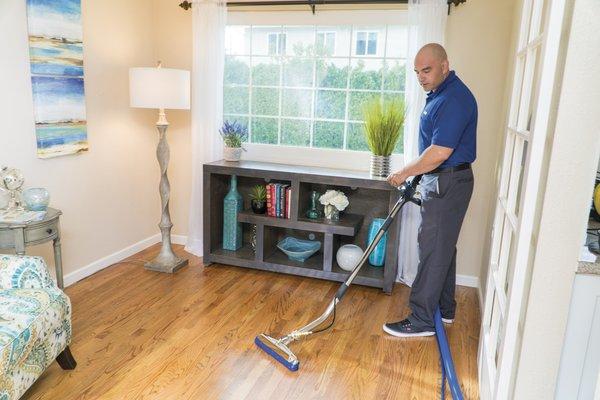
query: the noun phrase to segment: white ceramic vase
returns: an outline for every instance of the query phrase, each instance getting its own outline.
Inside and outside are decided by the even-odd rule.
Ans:
[[[239,161],[241,157],[242,149],[241,147],[229,147],[225,146],[223,149],[223,159],[226,161]]]

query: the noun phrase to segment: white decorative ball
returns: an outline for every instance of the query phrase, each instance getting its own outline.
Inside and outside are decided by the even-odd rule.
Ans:
[[[352,244],[348,244],[340,247],[337,252],[336,256],[336,260],[339,266],[343,269],[347,271],[352,271],[355,267],[359,261],[363,254],[363,250],[359,246]]]

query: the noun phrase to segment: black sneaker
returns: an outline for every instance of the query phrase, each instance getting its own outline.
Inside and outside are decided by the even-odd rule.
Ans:
[[[398,322],[391,323],[387,323],[383,325],[383,330],[387,333],[394,336],[399,337],[416,337],[431,336],[435,335],[435,332],[427,329],[420,329],[413,326],[409,319],[405,319]]]

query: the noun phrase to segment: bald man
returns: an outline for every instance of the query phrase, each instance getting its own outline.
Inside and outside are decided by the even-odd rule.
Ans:
[[[423,174],[419,189],[422,200],[421,211],[422,221],[418,233],[419,255],[418,271],[412,286],[409,304],[412,313],[400,322],[386,323],[382,328],[389,334],[401,337],[424,336],[434,335],[434,313],[439,305],[444,323],[452,323],[455,316],[456,245],[464,217],[472,194],[474,181],[471,166],[476,157],[476,132],[478,112],[475,98],[471,92],[450,68],[445,49],[437,43],[430,43],[421,48],[414,59],[414,70],[420,84],[427,93],[426,104],[420,116],[419,139],[419,157],[388,177],[388,182],[394,186],[400,186],[408,177]]]

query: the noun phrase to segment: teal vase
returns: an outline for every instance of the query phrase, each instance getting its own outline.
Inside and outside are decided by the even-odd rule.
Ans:
[[[375,248],[368,258],[370,264],[374,266],[381,267],[385,264],[385,254],[387,242],[387,232],[384,234]],[[367,246],[373,241],[376,235],[385,222],[385,219],[378,218],[374,218],[369,227],[368,233]]]
[[[236,175],[232,175],[230,189],[224,200],[223,223],[223,249],[235,251],[242,247],[242,224],[237,221],[237,215],[243,208],[243,199],[241,195],[237,190],[237,179]]]

